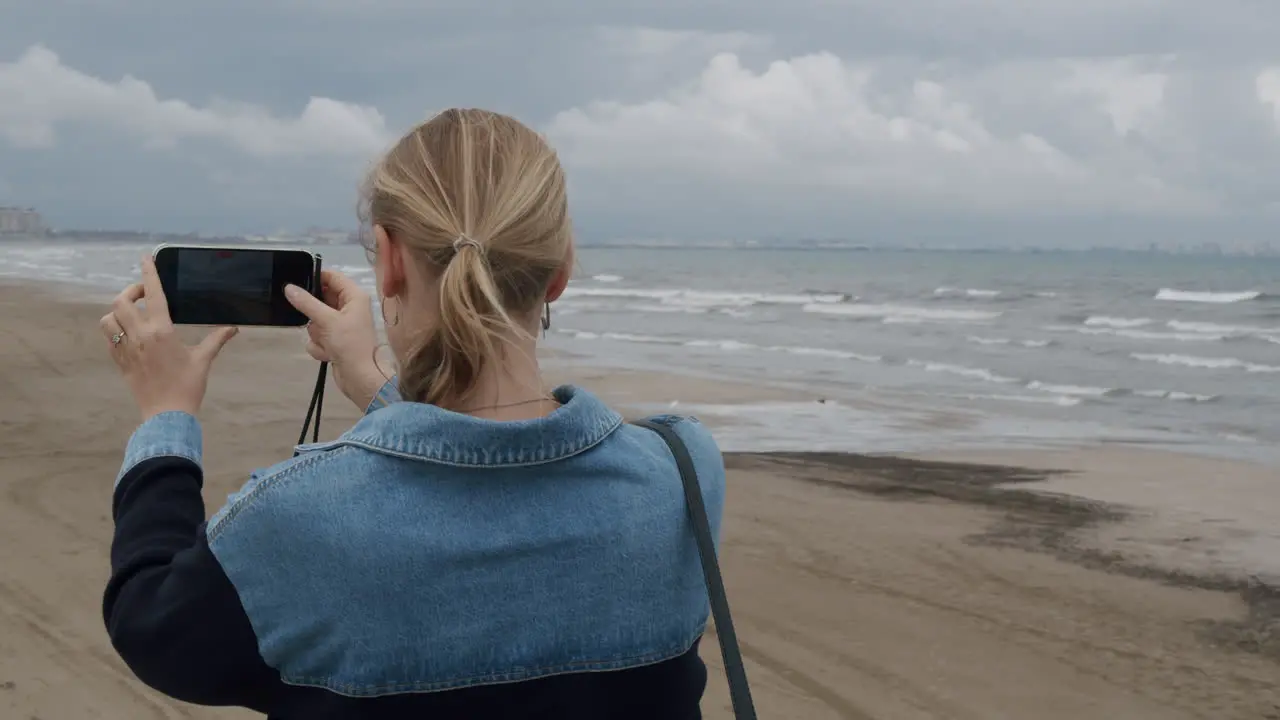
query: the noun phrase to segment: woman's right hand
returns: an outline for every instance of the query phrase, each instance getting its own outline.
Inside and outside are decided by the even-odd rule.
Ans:
[[[316,360],[331,363],[335,382],[342,393],[362,410],[366,409],[387,379],[376,359],[378,344],[370,296],[348,277],[331,270],[321,272],[322,300],[296,286],[290,285],[285,288],[286,299],[309,319],[307,353]]]

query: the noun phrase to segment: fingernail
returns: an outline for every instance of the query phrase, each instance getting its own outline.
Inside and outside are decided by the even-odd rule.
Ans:
[[[296,296],[301,289],[292,284],[286,284],[284,291],[287,296]]]

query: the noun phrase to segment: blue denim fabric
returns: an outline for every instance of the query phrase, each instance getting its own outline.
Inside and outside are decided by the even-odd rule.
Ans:
[[[198,465],[202,464],[202,433],[197,418],[187,413],[176,410],[154,415],[136,429],[127,446],[121,469],[114,481],[113,488],[117,487],[127,471],[144,460],[160,457],[182,457],[193,461]]]
[[[300,446],[298,456],[255,474],[211,519],[207,529],[209,545],[238,592],[267,662],[290,684],[321,687],[353,697],[431,691],[538,678],[563,673],[619,669],[660,662],[686,652],[705,628],[709,607],[677,468],[660,435],[625,423],[589,391],[568,386],[555,390],[562,407],[543,419],[501,423],[456,414],[425,404],[399,401],[392,381],[378,394],[367,415],[337,441]],[[662,416],[683,438],[693,454],[714,534],[719,537],[725,482],[723,459],[708,430],[694,419]],[[156,451],[199,459],[200,430],[192,417],[152,419],[137,431],[127,453],[125,469]]]

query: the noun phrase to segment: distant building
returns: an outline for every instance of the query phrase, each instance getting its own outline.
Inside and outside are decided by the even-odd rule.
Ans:
[[[33,208],[0,207],[0,235],[9,234],[41,234],[45,232],[45,226],[39,213]]]

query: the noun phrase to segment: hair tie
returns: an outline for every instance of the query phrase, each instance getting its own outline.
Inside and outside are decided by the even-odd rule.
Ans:
[[[484,247],[477,241],[464,234],[460,234],[453,242],[453,247],[455,254],[461,251],[462,247],[470,246],[481,252],[484,252]]]

